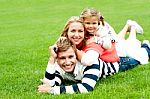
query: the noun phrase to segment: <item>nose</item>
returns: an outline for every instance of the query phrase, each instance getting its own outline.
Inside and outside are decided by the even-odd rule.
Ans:
[[[89,27],[93,27],[93,24],[89,24]]]
[[[66,58],[65,63],[66,65],[70,65],[71,63],[70,59]]]
[[[75,33],[75,36],[79,36],[79,32],[77,30]]]

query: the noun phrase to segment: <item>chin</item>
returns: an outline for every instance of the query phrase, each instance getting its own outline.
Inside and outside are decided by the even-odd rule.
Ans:
[[[68,72],[73,72],[73,69],[66,69],[63,71]]]
[[[74,41],[75,40],[71,41],[75,44],[78,44],[85,38]]]
[[[64,71],[67,72],[73,72],[74,68],[70,68],[70,69],[63,68]]]
[[[73,44],[78,45],[80,44],[77,42]]]

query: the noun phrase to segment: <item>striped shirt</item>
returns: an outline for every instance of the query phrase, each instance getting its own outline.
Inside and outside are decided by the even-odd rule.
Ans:
[[[48,81],[50,86],[52,86],[52,87],[49,91],[49,93],[54,94],[70,93],[70,94],[78,92],[81,93],[86,93],[93,90],[95,86],[97,81],[102,78],[104,78],[108,76],[112,75],[118,72],[119,70],[119,64],[117,62],[113,63],[106,63],[100,59],[97,59],[97,63],[92,64],[94,65],[88,66],[84,66],[79,62],[77,62],[77,63],[74,70],[73,74],[65,73],[65,71],[59,67],[57,63],[53,65],[48,63],[45,74],[44,80],[46,80]],[[66,79],[69,80],[76,82],[72,85],[66,85],[68,86],[62,85],[62,81]],[[80,82],[80,83],[78,82],[79,80]]]

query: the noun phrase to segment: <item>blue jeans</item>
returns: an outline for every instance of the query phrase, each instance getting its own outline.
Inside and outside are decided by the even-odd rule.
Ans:
[[[119,62],[120,66],[119,68],[119,72],[122,71],[120,72],[125,71],[126,71],[135,67],[139,65],[140,63],[140,62],[133,58],[129,57],[120,57],[120,61]]]
[[[133,68],[139,65],[141,63],[133,58],[127,57],[120,57],[119,65],[120,63],[119,71],[125,71]],[[150,59],[150,49],[148,45],[144,43],[144,44],[141,45],[141,48],[145,48],[148,54],[148,55]]]
[[[148,55],[150,59],[150,49],[148,45],[144,43],[144,44],[141,45],[142,48],[145,48],[148,54]]]

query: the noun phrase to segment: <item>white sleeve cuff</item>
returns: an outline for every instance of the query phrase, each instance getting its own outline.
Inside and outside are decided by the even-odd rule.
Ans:
[[[59,96],[60,92],[60,86],[53,86],[55,87],[51,87],[51,90],[50,88],[49,93],[56,95],[58,94]]]
[[[46,69],[47,72],[51,74],[55,73],[56,64],[50,64],[49,61]]]

